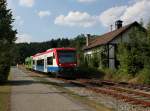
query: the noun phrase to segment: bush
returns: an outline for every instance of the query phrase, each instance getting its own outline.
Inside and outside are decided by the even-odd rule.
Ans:
[[[8,78],[10,67],[10,66],[2,64],[0,64],[0,82],[3,82],[7,80]]]
[[[133,30],[132,31],[129,35],[129,40],[130,40],[129,42],[131,43],[120,43],[118,49],[119,49],[118,52],[117,57],[120,63],[119,70],[121,73],[126,74],[131,74],[129,75],[134,76],[140,71],[144,68],[145,62],[147,62],[147,59],[149,59],[149,55],[150,47],[148,39],[146,36],[146,31],[142,29],[137,28]]]
[[[119,72],[117,70],[115,78],[113,79],[119,82],[129,82],[129,80],[133,79],[133,75],[131,74]]]
[[[1,59],[0,60],[0,81],[3,82],[7,80],[10,69],[11,64],[13,56],[12,55],[13,51],[12,53],[11,47],[13,47],[13,46],[12,44],[10,48],[9,46],[6,50],[7,51],[2,51],[1,55],[0,53],[0,58],[3,58]],[[2,49],[1,47],[0,49]],[[4,47],[3,48],[4,50]]]
[[[78,67],[77,72],[79,76],[79,77],[84,78],[103,78],[104,77],[104,73],[103,72],[98,70],[97,68],[91,67],[86,67],[88,66],[84,67],[86,66],[80,66],[82,67]]]
[[[103,68],[105,69],[98,69],[103,72],[104,72],[104,80],[113,80],[113,79],[116,75],[115,76],[116,71],[108,68]]]
[[[143,70],[139,72],[138,78],[138,82],[146,84],[150,84],[150,69],[148,68],[144,68]]]

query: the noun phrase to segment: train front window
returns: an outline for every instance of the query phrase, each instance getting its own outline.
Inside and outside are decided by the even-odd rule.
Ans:
[[[72,63],[76,62],[76,52],[74,51],[58,51],[59,61],[59,63]]]

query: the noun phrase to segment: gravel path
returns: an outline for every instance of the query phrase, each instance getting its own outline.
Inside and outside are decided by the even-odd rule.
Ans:
[[[58,90],[52,86],[40,83],[39,81],[35,80],[20,70],[16,68],[12,68],[11,70],[12,78],[11,85],[12,85],[11,104],[11,111],[91,111],[91,110],[83,105],[79,104],[76,102],[72,101],[62,94],[66,93]]]

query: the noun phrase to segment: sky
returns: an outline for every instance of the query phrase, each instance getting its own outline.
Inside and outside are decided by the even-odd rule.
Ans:
[[[146,25],[150,19],[150,13],[149,15],[150,7],[150,0],[7,0],[9,9],[12,9],[13,16],[15,20],[13,24],[15,30],[16,28],[18,32],[17,37],[17,43],[22,42],[41,42],[53,39],[62,38],[73,38],[80,34],[91,34],[100,35],[109,31],[110,31],[110,24],[111,26],[112,24],[114,28],[115,21],[118,20],[123,20],[123,25],[125,25],[131,23],[135,21],[139,21],[143,20],[144,21],[144,25]]]

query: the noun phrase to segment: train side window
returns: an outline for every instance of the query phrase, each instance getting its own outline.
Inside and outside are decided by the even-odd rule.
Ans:
[[[37,65],[44,65],[44,59],[40,60],[37,60]]]
[[[53,57],[47,57],[47,64],[49,65],[53,65]]]
[[[37,60],[37,65],[40,65],[40,60]]]

